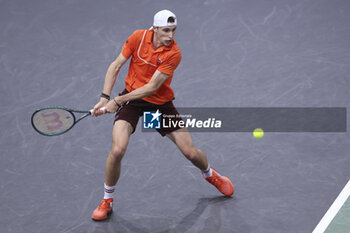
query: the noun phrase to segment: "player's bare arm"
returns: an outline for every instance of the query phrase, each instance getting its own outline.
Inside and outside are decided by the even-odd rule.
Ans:
[[[115,112],[118,110],[119,106],[129,101],[135,100],[136,99],[140,99],[151,95],[160,88],[163,83],[171,76],[169,75],[161,72],[157,70],[153,75],[149,83],[127,94],[120,96],[116,97],[107,103],[106,108],[106,112],[111,113]]]
[[[153,75],[149,83],[125,95],[115,97],[116,102],[120,104],[124,104],[126,102],[137,99],[140,99],[151,95],[160,88],[163,83],[171,76],[169,75],[161,72],[157,70]]]
[[[111,63],[107,71],[106,75],[103,89],[102,93],[108,96],[110,96],[117,77],[120,70],[127,60],[124,56],[120,53],[118,57]],[[94,106],[94,110],[92,114],[92,116],[98,116],[104,113],[99,109],[102,107],[106,106],[109,100],[105,97],[101,97],[98,103]]]

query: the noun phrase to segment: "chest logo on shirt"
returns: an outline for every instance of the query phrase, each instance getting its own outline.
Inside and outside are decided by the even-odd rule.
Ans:
[[[162,61],[159,57],[158,59],[158,63],[162,63]]]

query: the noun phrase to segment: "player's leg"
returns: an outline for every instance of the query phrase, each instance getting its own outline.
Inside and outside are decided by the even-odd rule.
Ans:
[[[115,122],[113,130],[113,139],[112,148],[108,155],[106,162],[105,173],[104,198],[98,207],[94,211],[92,215],[92,219],[97,220],[104,220],[108,218],[108,214],[112,212],[113,202],[113,194],[115,187],[120,175],[121,161],[126,151],[128,144],[130,136],[133,132],[133,128],[129,122],[123,120],[119,120]]]
[[[234,190],[232,183],[226,176],[222,176],[213,169],[208,165],[207,158],[203,151],[195,147],[191,136],[187,129],[179,129],[165,135],[174,142],[187,159],[188,159],[197,167],[201,170],[204,177],[208,182],[212,184],[222,193],[227,196],[231,196],[233,194]]]
[[[121,161],[126,151],[129,141],[130,136],[133,131],[133,127],[127,122],[123,120],[119,120],[115,122],[113,130],[113,139],[112,148],[108,156],[106,161],[105,174],[105,184],[109,186],[115,186],[119,178],[120,174],[121,165]]]
[[[195,147],[191,136],[187,129],[183,128],[185,129],[180,129],[167,134],[166,135],[167,137],[177,145],[179,149],[187,159],[191,161],[196,167],[203,171],[207,169],[208,167],[208,163],[207,158],[203,151]]]

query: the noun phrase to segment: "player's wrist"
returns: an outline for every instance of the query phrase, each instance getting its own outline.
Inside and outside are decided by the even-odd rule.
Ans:
[[[98,101],[104,104],[108,103],[109,100],[105,98],[101,97],[100,96],[100,101]]]
[[[106,94],[102,92],[100,96],[100,97],[105,99],[110,100],[110,95]]]
[[[119,109],[122,105],[122,103],[120,103],[120,102],[116,100],[116,98],[111,99],[113,100],[116,105],[116,107],[117,105]]]

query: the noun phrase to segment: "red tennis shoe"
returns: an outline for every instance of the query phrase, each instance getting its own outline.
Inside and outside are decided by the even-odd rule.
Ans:
[[[93,220],[100,221],[105,220],[107,219],[109,214],[111,214],[113,207],[113,198],[108,198],[110,199],[103,199],[97,208],[93,211],[92,218]]]
[[[233,195],[234,191],[234,188],[232,183],[228,177],[222,176],[218,173],[212,168],[211,167],[212,172],[212,176],[207,178],[203,176],[206,180],[217,188],[220,192],[226,196],[230,196]]]

